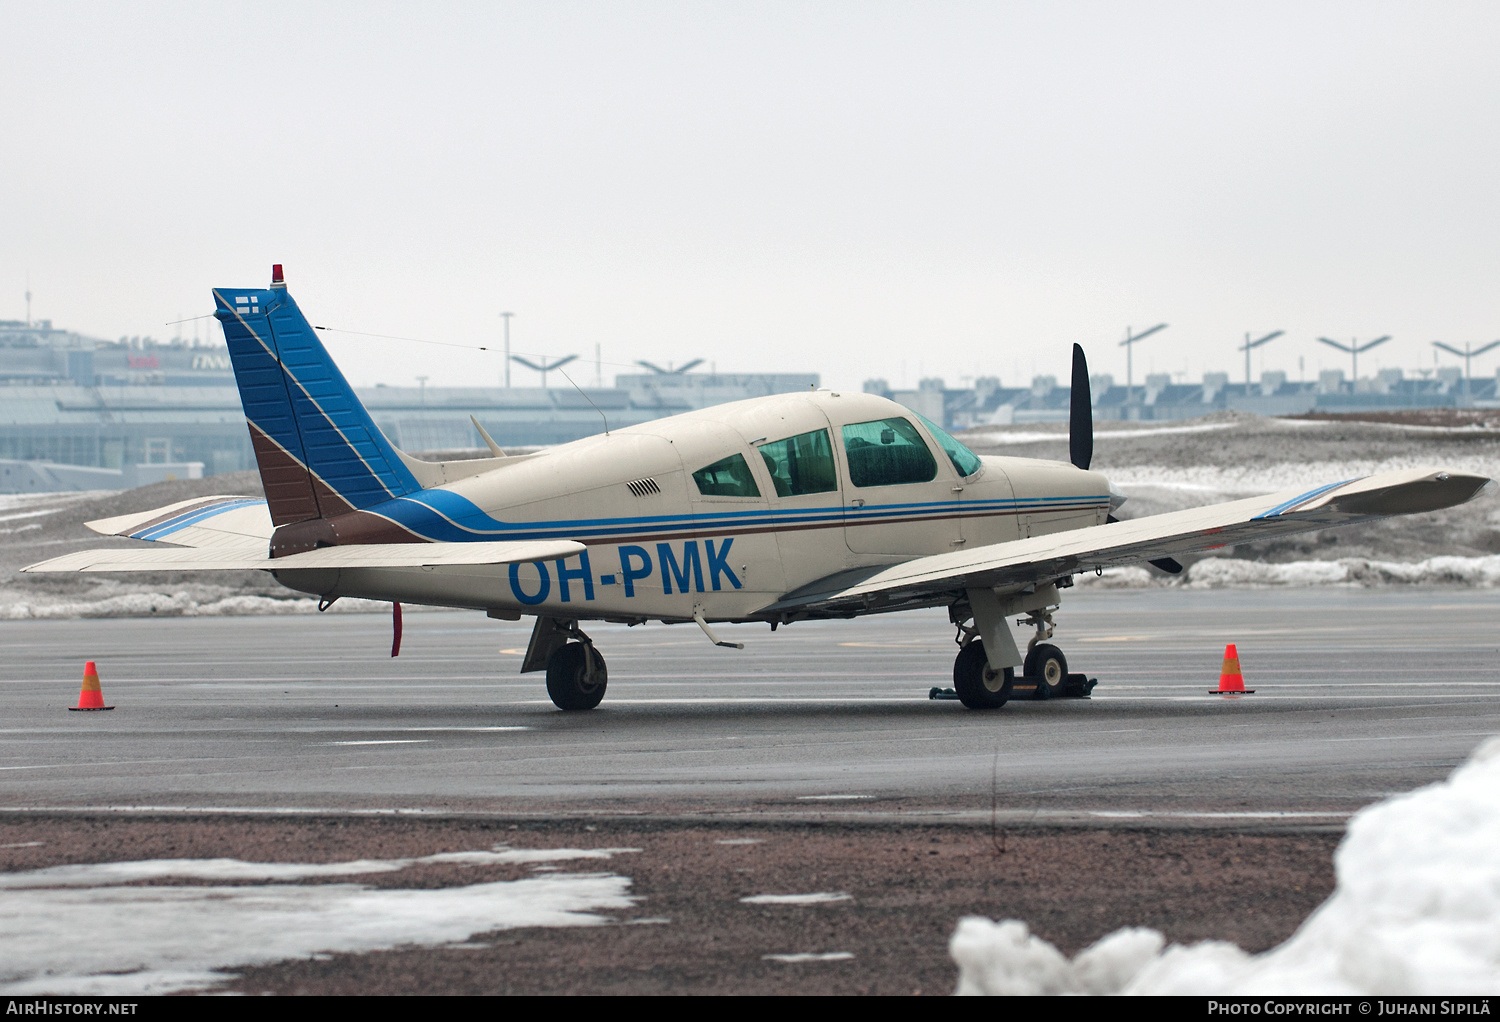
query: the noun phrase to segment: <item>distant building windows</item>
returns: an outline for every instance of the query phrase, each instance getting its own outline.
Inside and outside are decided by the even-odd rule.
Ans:
[[[936,461],[914,425],[906,418],[891,418],[843,426],[842,433],[853,486],[863,487],[919,483],[934,480],[937,470]]]
[[[703,496],[760,497],[760,492],[747,462],[742,454],[734,454],[693,473],[692,478]]]
[[[838,486],[830,438],[827,430],[816,430],[779,441],[760,445],[758,449],[772,478],[778,496],[784,497],[818,493],[837,490]]]

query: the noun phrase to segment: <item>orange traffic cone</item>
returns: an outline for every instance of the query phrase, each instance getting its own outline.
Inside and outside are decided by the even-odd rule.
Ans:
[[[1210,694],[1228,695],[1251,694],[1256,690],[1247,690],[1244,686],[1236,645],[1232,643],[1226,646],[1218,690],[1211,690]]]
[[[67,708],[71,711],[88,711],[111,710],[116,707],[104,705],[101,688],[95,662],[88,661],[85,667],[83,680],[79,698],[79,705]]]

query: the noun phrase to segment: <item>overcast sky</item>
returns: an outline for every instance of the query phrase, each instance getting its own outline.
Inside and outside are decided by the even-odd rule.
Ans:
[[[174,335],[164,321],[209,311],[211,286],[264,286],[272,262],[284,262],[291,290],[315,324],[481,345],[498,342],[501,310],[512,310],[515,351],[604,356],[606,384],[620,363],[707,358],[721,371],[814,371],[836,387],[938,376],[957,387],[978,374],[1024,384],[1037,372],[1066,376],[1070,343],[1082,342],[1095,370],[1125,378],[1124,329],[1172,324],[1138,346],[1134,373],[1243,372],[1242,336],[1284,329],[1254,370],[1348,366],[1314,337],[1395,337],[1360,363],[1432,368],[1431,340],[1485,342],[1500,337],[1500,3],[980,3],[778,2],[77,4],[0,2],[0,318],[22,318],[28,273],[35,315],[95,336]],[[497,355],[331,334],[328,344],[354,383],[493,384],[502,374]],[[1494,373],[1495,352],[1474,369]]]

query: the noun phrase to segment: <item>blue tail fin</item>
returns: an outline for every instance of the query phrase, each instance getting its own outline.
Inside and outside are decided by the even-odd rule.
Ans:
[[[421,488],[396,451],[373,422],[280,280],[279,265],[270,290],[215,289],[216,318],[222,323],[274,525],[334,516],[417,491]]]

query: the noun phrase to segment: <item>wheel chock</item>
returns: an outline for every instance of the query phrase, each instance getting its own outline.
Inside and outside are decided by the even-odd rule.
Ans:
[[[1097,678],[1090,678],[1084,674],[1073,673],[1067,676],[1057,698],[1078,698],[1087,699],[1098,683]],[[1035,699],[1040,679],[1034,677],[1016,676],[1012,684],[1011,699]],[[959,698],[954,689],[949,688],[931,687],[928,694],[929,700],[955,700]]]
[[[1089,678],[1086,674],[1072,673],[1066,676],[1061,693],[1064,697],[1079,698],[1090,698],[1092,690],[1097,686],[1098,682],[1096,678]]]

